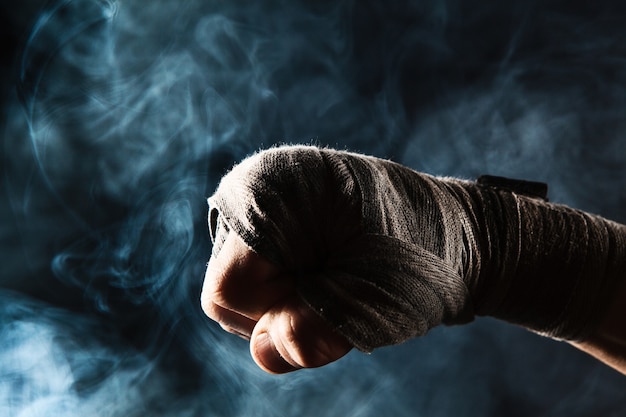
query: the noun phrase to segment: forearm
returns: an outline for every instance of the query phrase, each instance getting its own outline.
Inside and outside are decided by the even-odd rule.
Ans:
[[[492,270],[480,281],[482,288],[477,291],[477,314],[487,314],[528,328],[539,333],[567,340],[574,346],[626,375],[626,226],[564,206],[554,205],[535,199],[516,196],[519,222],[519,232],[511,231],[504,233],[502,226],[508,222],[498,219],[492,230],[500,228],[499,239],[504,237],[504,243],[494,243],[501,248],[509,247],[503,252],[494,251],[500,256],[516,254],[514,246],[519,245],[518,260],[498,261],[497,265],[509,265],[508,271],[496,273]],[[499,213],[491,216],[494,220],[508,211],[499,204],[494,204]],[[510,280],[502,279],[503,275],[510,276]]]
[[[626,375],[626,285],[622,285],[615,293],[610,303],[610,306],[597,329],[588,339],[582,342],[571,342],[573,346],[587,353],[623,374]]]
[[[485,207],[476,211],[484,213],[482,223],[476,228],[483,241],[488,237],[488,242],[483,244],[481,250],[484,259],[477,285],[472,288],[477,314],[488,315],[527,327],[543,335],[571,341],[582,341],[594,333],[605,314],[613,296],[625,280],[626,260],[626,226],[571,208],[503,190],[483,190],[479,191]]]

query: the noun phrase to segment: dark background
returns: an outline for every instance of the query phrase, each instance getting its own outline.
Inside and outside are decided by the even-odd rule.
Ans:
[[[276,377],[260,372],[249,357],[247,344],[221,330],[203,316],[197,299],[210,247],[206,226],[206,200],[227,168],[251,152],[278,143],[315,143],[386,157],[430,173],[471,178],[487,173],[549,182],[551,199],[626,223],[626,7],[620,1],[344,1],[78,1],[1,1],[2,65],[2,129],[0,201],[0,415],[41,416],[503,416],[617,416],[626,415],[626,379],[570,347],[490,319],[479,319],[466,327],[439,327],[423,338],[365,355],[355,352],[329,367]]]

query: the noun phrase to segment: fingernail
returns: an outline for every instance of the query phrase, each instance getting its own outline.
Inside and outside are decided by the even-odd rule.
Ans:
[[[255,337],[253,346],[254,354],[253,353],[254,358],[259,364],[263,368],[269,372],[278,374],[290,372],[298,369],[284,360],[277,350],[270,336],[267,332],[264,332],[259,334]]]

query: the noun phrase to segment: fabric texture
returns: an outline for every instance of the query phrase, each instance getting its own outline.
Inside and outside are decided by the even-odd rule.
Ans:
[[[536,196],[519,194],[511,189],[450,178],[432,177],[387,160],[347,152],[303,146],[290,146],[268,149],[244,160],[225,175],[210,202],[209,219],[214,255],[218,254],[228,232],[237,233],[251,249],[295,275],[300,296],[322,318],[360,350],[367,351],[422,335],[438,324],[465,324],[478,315],[490,315],[554,338],[583,341],[593,331],[606,308],[610,294],[624,279],[626,268],[626,227],[590,214],[544,201]]]

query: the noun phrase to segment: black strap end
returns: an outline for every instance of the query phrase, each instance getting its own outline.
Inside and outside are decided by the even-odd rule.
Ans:
[[[505,190],[530,197],[537,198],[548,201],[548,184],[541,182],[530,181],[490,175],[482,175],[476,180],[479,185],[491,187]]]

